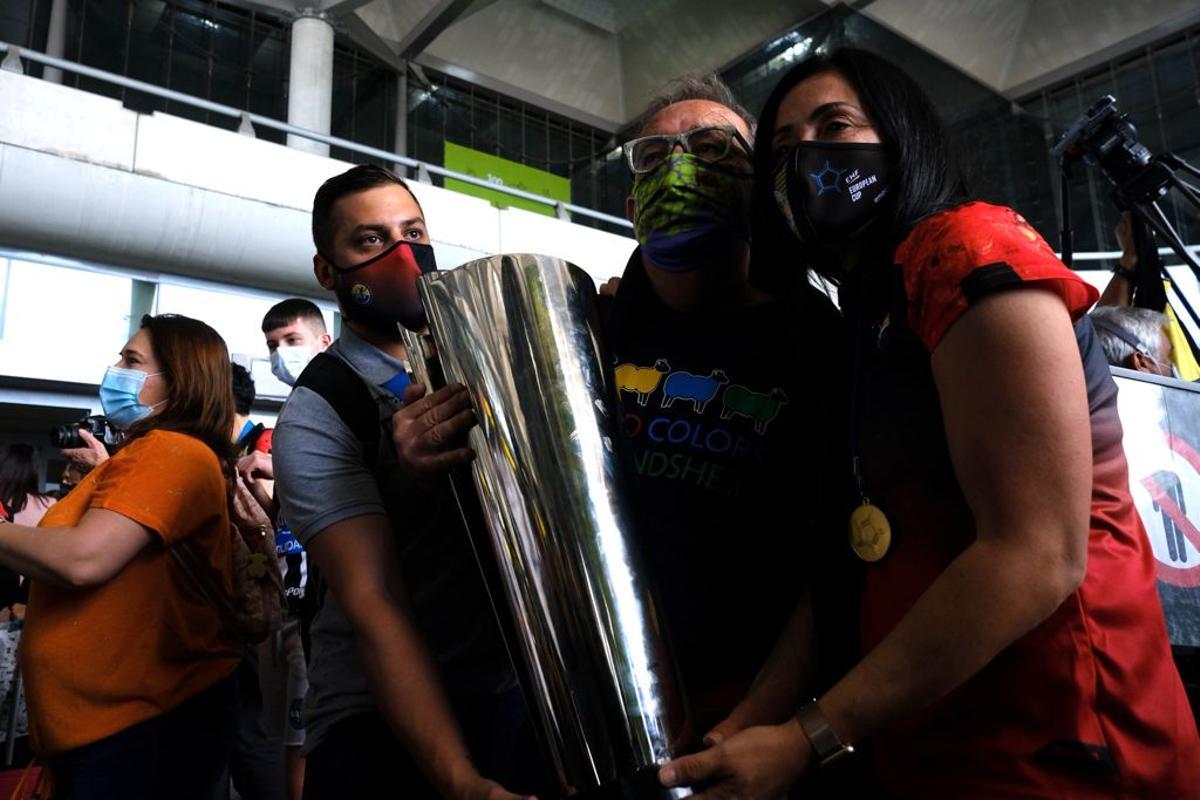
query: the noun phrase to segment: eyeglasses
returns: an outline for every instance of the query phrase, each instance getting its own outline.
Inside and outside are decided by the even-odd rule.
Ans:
[[[732,142],[736,139],[746,156],[750,154],[751,146],[732,124],[698,128],[674,135],[652,135],[632,140],[624,144],[623,150],[630,168],[635,175],[648,173],[657,168],[678,145],[685,153],[689,153],[704,161],[711,163],[719,162],[729,155]]]

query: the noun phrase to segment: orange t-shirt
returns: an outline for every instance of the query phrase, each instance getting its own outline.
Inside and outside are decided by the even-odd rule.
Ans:
[[[232,567],[225,482],[216,456],[199,439],[176,432],[154,431],[132,442],[96,468],[42,518],[40,527],[72,527],[91,507],[114,511],[150,529],[158,537],[109,580],[99,586],[77,589],[36,581],[32,584],[21,648],[22,664],[34,746],[42,756],[51,756],[101,740],[142,721],[158,716],[216,683],[235,669],[239,656],[223,636],[219,610],[192,586],[167,548],[187,542],[209,574],[201,576],[208,586],[220,585],[232,597]]]

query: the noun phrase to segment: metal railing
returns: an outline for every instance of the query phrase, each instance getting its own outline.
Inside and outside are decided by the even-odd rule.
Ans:
[[[253,136],[255,125],[348,150],[416,170],[420,181],[430,174],[448,178],[544,205],[553,210],[560,219],[570,221],[573,213],[624,228],[633,228],[627,219],[500,184],[495,184],[479,178],[391,152],[302,128],[274,119],[77,63],[50,56],[0,41],[0,52],[5,53],[0,69],[24,74],[23,59],[180,103],[239,120],[238,133]]]
[[[1092,252],[1078,252],[1073,254],[1074,261],[1098,261],[1107,260],[1116,261],[1122,256],[1122,251],[1094,251]],[[1200,245],[1186,245],[1185,249],[1194,257],[1200,258]],[[1158,252],[1160,256],[1176,256],[1175,251],[1168,247],[1159,247]]]

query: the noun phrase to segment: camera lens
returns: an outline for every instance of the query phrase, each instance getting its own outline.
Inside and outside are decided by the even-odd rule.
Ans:
[[[78,448],[83,446],[83,442],[79,434],[80,426],[79,422],[73,424],[56,426],[50,430],[50,439],[53,446],[60,449]]]

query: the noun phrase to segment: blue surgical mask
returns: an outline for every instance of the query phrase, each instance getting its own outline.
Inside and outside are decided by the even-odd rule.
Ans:
[[[99,389],[100,400],[105,415],[115,428],[124,430],[149,415],[157,404],[149,405],[142,404],[139,399],[140,392],[147,378],[162,374],[161,372],[149,374],[143,371],[110,366],[105,373]]]

